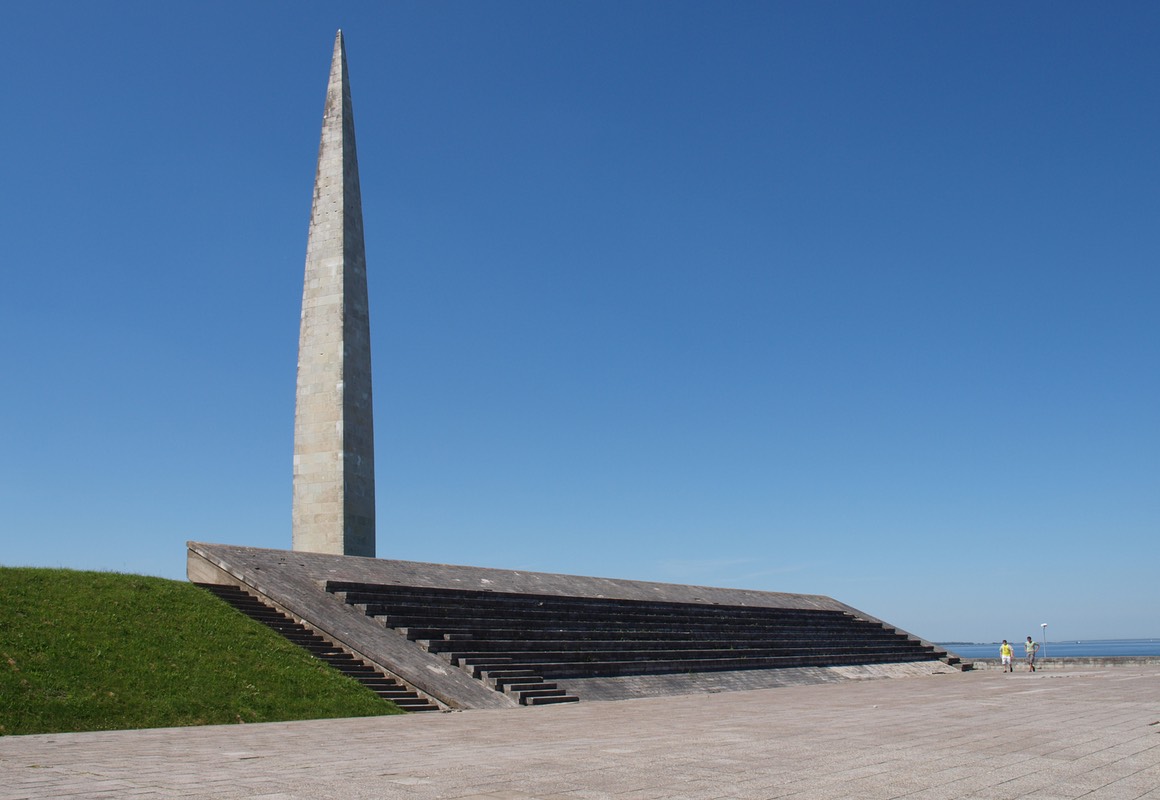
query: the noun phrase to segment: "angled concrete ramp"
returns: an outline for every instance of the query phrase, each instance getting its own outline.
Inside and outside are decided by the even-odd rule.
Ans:
[[[447,709],[495,708],[583,700],[605,700],[776,687],[786,685],[955,671],[958,657],[829,597],[537,573],[189,542],[187,573],[192,582],[241,588]]]

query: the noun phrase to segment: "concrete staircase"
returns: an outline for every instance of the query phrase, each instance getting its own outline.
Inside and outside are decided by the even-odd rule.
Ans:
[[[294,643],[302,647],[348,677],[358,681],[381,697],[392,701],[401,709],[409,712],[438,711],[439,707],[429,699],[348,652],[272,607],[264,603],[257,597],[236,586],[199,583],[201,587],[209,591],[248,616],[272,628]]]
[[[577,700],[556,682],[582,678],[714,671],[878,664],[957,659],[885,625],[837,610],[685,603],[379,585],[328,580],[327,590],[385,625],[527,706]]]

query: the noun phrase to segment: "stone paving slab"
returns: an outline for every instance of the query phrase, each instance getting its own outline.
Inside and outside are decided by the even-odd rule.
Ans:
[[[996,671],[794,686],[753,691],[435,714],[303,722],[0,738],[0,800],[39,798],[131,798],[253,800],[440,798],[519,800],[776,798],[893,800],[1014,799],[1160,800],[1160,666],[1007,674]]]

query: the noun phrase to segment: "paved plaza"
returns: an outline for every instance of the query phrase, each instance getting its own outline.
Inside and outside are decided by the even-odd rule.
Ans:
[[[0,738],[0,798],[240,798],[268,800],[396,798],[461,798],[521,800],[532,798],[810,798],[1004,799],[1019,798],[1160,799],[1160,665],[1008,674],[986,671],[624,701],[341,720]]]

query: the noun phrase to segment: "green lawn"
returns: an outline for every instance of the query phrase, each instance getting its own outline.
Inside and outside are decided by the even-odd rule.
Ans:
[[[50,569],[0,567],[0,735],[278,721],[401,713],[394,706],[200,588],[188,583],[135,575]]]

